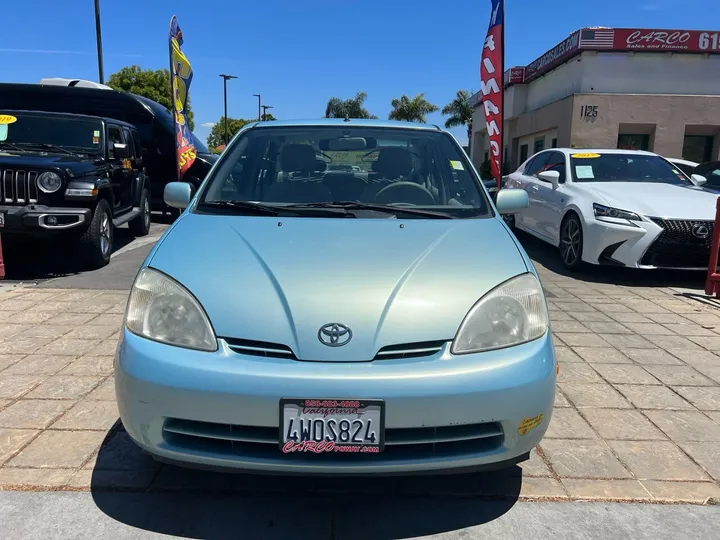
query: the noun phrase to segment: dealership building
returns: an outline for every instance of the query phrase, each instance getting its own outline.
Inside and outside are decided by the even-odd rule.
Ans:
[[[720,31],[650,30],[646,29],[584,28],[573,33],[566,39],[526,66],[509,68],[504,74],[504,164],[506,173],[512,171],[534,153],[549,147],[620,148],[649,150],[671,158],[682,158],[698,162],[720,159]],[[489,148],[481,91],[474,96],[473,134],[470,144],[472,161],[478,168],[488,157]]]

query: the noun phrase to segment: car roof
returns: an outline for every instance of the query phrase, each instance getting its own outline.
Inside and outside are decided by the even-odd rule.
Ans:
[[[684,165],[695,166],[699,165],[699,163],[692,161],[679,158],[665,158],[669,161],[673,163],[682,164]]]
[[[75,112],[82,114],[86,111],[96,111],[100,117],[115,118],[115,114],[129,114],[150,119],[156,114],[141,100],[141,96],[122,91],[74,86],[64,86],[53,84],[15,83],[0,83],[0,104],[8,109],[21,110],[41,110],[37,103],[42,103],[42,109],[51,112]]]
[[[338,118],[323,118],[319,119],[276,120],[260,122],[254,122],[250,127],[266,128],[267,127],[311,127],[334,126],[359,126],[371,128],[397,128],[436,131],[444,131],[438,125],[421,123],[389,120],[369,119],[356,119],[352,118],[348,119]]]
[[[58,116],[65,116],[79,119],[96,120],[101,120],[106,122],[110,122],[114,124],[118,124],[133,129],[137,129],[133,125],[123,121],[112,118],[91,115],[71,113],[37,110],[30,110],[14,109],[0,108],[0,112],[5,113],[28,113],[37,115]]]
[[[616,149],[600,148],[554,148],[550,149],[546,149],[543,151],[552,150],[559,151],[568,154],[592,153],[601,154],[632,154],[643,155],[658,156],[658,154],[652,152],[639,150]]]

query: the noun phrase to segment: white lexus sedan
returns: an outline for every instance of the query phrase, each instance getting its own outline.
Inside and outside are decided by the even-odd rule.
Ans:
[[[718,194],[702,188],[705,177],[693,175],[691,179],[666,159],[651,152],[624,150],[549,149],[535,154],[507,177],[505,187],[525,189],[529,195],[530,205],[511,220],[511,225],[558,247],[562,263],[573,270],[584,263],[644,268],[707,269]]]

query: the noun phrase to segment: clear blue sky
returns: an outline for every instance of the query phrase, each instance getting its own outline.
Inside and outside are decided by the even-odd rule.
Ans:
[[[257,116],[257,92],[278,118],[321,118],[329,96],[350,97],[360,90],[368,92],[367,109],[386,119],[392,98],[425,92],[426,98],[442,108],[460,88],[479,89],[479,61],[490,9],[490,0],[209,0],[100,0],[106,77],[129,63],[155,69],[168,67],[168,27],[171,16],[176,14],[185,37],[184,50],[195,70],[190,93],[196,121],[196,134],[204,140],[210,130],[202,124],[217,121],[222,114],[222,81],[218,74],[229,73],[240,77],[228,83],[228,116],[249,118]],[[681,0],[649,0],[506,0],[506,67],[527,64],[576,29],[586,26],[703,29],[720,29],[720,0]],[[41,77],[69,77],[97,80],[93,0],[4,0],[2,10],[2,31],[0,35],[0,80],[7,82],[38,82]],[[463,143],[467,139],[462,128],[453,131]],[[443,119],[439,112],[428,119],[439,124]]]

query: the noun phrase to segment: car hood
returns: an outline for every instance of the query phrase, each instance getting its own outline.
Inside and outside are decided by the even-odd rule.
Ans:
[[[98,170],[98,166],[95,162],[99,156],[89,156],[62,154],[58,154],[43,152],[25,152],[2,149],[0,152],[0,168],[23,168],[54,169],[71,170],[74,176],[84,176],[92,173]]]
[[[381,347],[453,339],[465,315],[480,297],[505,280],[528,271],[521,253],[508,232],[498,219],[434,220],[291,218],[220,216],[185,213],[172,227],[147,264],[173,277],[190,290],[204,307],[218,337],[252,340],[289,346],[300,360],[329,361],[371,361]],[[352,329],[352,339],[342,347],[328,347],[318,340],[319,329],[327,323],[340,323]]]
[[[714,220],[717,199],[717,195],[697,186],[681,186],[669,184],[634,182],[585,182],[576,184],[582,191],[586,191],[595,202],[653,217],[700,220]]]

